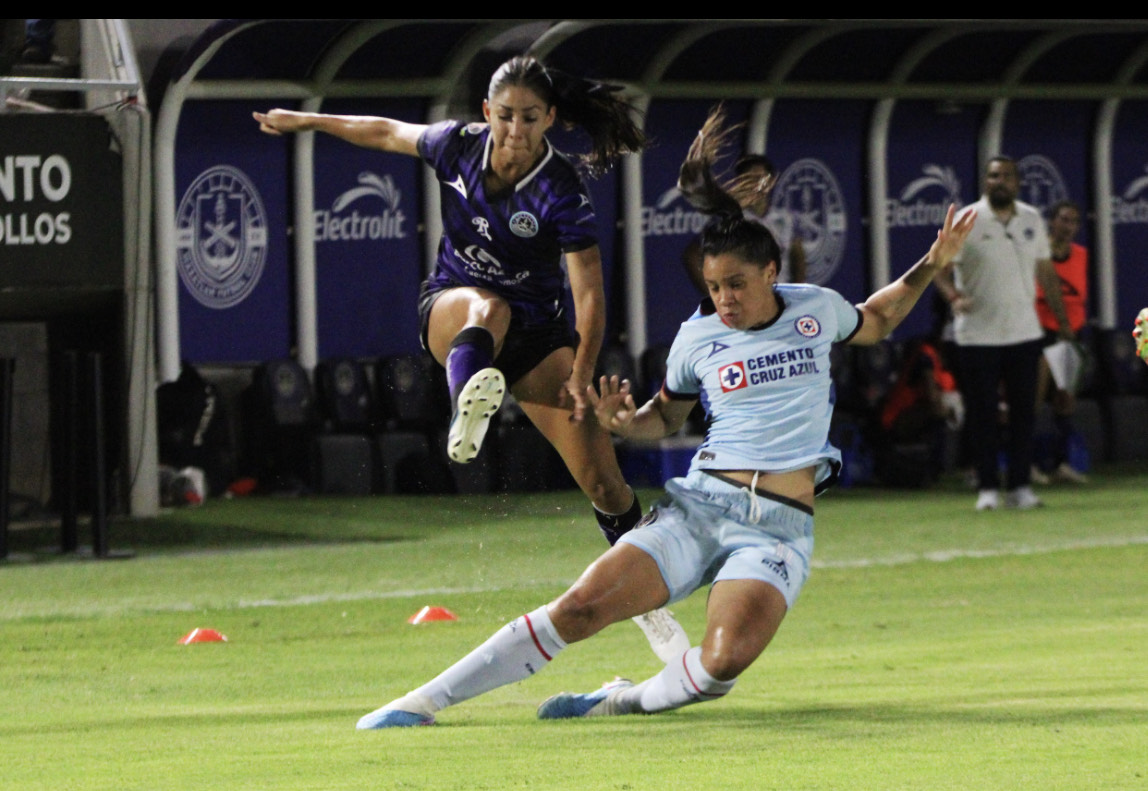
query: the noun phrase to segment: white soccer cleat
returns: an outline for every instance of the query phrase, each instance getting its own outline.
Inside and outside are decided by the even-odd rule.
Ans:
[[[1084,484],[1088,483],[1088,477],[1084,474],[1071,467],[1067,462],[1062,462],[1053,473],[1057,480],[1076,484]]]
[[[550,697],[539,706],[537,713],[538,719],[559,719],[622,714],[613,704],[617,693],[633,686],[632,681],[619,678],[605,684],[598,690],[586,694],[563,693]]]
[[[667,663],[678,658],[691,647],[689,638],[683,628],[676,620],[668,609],[660,608],[632,618],[644,632],[654,652],[663,663]]]
[[[995,510],[999,508],[999,497],[996,490],[985,489],[979,492],[975,507],[977,511]]]
[[[500,407],[506,390],[504,375],[497,368],[485,368],[472,375],[459,393],[449,430],[447,448],[449,458],[458,463],[469,463],[477,456],[488,428],[490,419]]]
[[[1027,510],[1043,506],[1043,502],[1035,495],[1031,487],[1023,486],[1008,492],[1006,502],[1008,507],[1021,510]]]

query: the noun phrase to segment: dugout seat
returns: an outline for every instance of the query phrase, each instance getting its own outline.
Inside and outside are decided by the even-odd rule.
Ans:
[[[445,434],[451,417],[445,373],[428,354],[421,353],[390,356],[379,359],[374,365],[376,414],[379,428],[376,438],[381,471],[381,490],[386,493],[443,493],[457,491],[445,453]]]
[[[259,482],[260,489],[267,491],[290,491],[300,493],[314,490],[315,478],[312,443],[319,426],[311,382],[305,370],[294,359],[282,358],[266,362],[256,368],[251,383],[241,397],[244,430],[245,466]]]
[[[375,440],[375,412],[367,369],[358,361],[350,358],[333,358],[319,362],[315,369],[316,400],[323,431],[317,433],[315,443],[318,489],[321,493],[364,496],[382,488],[378,479],[378,452]]]

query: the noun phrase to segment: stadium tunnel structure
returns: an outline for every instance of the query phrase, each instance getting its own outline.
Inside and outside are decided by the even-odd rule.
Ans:
[[[567,71],[624,86],[654,144],[589,186],[599,215],[609,309],[607,341],[624,344],[633,357],[668,341],[696,304],[679,256],[702,222],[674,190],[678,166],[708,110],[722,100],[733,121],[745,121],[742,149],[769,154],[781,171],[774,202],[792,212],[804,238],[810,278],[856,300],[905,271],[931,242],[946,205],[976,200],[983,163],[1000,152],[1021,163],[1023,199],[1042,208],[1066,196],[1084,205],[1088,218],[1079,240],[1092,251],[1093,319],[1102,328],[1124,327],[1148,300],[1142,262],[1148,249],[1148,35],[1146,20],[822,20],[290,19],[218,21],[202,31],[170,66],[131,88],[132,39],[122,20],[82,20],[116,24],[122,75],[96,88],[139,93],[132,102],[88,104],[110,120],[130,106],[141,162],[124,176],[125,410],[133,514],[154,508],[154,387],[179,377],[181,362],[242,366],[294,355],[310,372],[322,358],[375,358],[417,350],[416,292],[438,246],[438,185],[427,167],[410,158],[381,155],[313,134],[276,139],[261,134],[250,113],[276,106],[330,112],[384,115],[422,123],[450,117],[477,119],[490,73],[506,57],[528,51]],[[924,332],[931,319],[922,305],[899,331],[905,338]],[[583,140],[555,130],[558,148],[577,151]]]

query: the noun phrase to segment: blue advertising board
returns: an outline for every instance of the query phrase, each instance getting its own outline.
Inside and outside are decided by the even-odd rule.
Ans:
[[[290,349],[291,283],[287,194],[288,142],[262,134],[251,117],[250,102],[199,101],[186,104],[180,119],[175,151],[177,264],[180,281],[179,296],[180,358],[195,363],[256,362],[287,355]]]
[[[962,206],[976,201],[980,195],[977,156],[978,135],[983,118],[982,108],[969,106],[941,114],[936,103],[907,101],[897,104],[891,119],[887,148],[888,193],[884,208],[889,230],[890,278],[898,278],[922,257],[936,238],[950,203]],[[936,329],[937,315],[932,309],[936,304],[928,293],[895,332],[895,338],[904,339],[925,335]]]
[[[864,144],[871,104],[859,101],[780,100],[774,108],[768,132],[766,153],[779,170],[771,210],[788,212],[792,216],[796,234],[801,238],[807,260],[806,281],[835,289],[852,302],[867,297],[869,279],[865,263],[867,255],[862,224],[864,204]]]
[[[314,208],[318,352],[320,359],[338,356],[372,358],[419,351],[417,306],[419,286],[424,275],[424,257],[420,231],[422,215],[422,181],[425,167],[418,158],[361,148],[325,134],[316,136],[314,154],[315,203]],[[329,102],[322,110],[327,113],[383,116],[411,122],[423,121],[422,102],[390,100],[386,102]]]
[[[1145,274],[1145,261],[1148,257],[1148,137],[1144,133],[1148,120],[1148,102],[1124,102],[1119,109],[1112,144],[1112,195],[1108,197],[1112,204],[1116,308],[1116,327],[1130,329],[1140,309],[1148,305],[1148,278]]]
[[[708,218],[688,204],[681,196],[676,186],[680,167],[690,146],[715,102],[666,100],[652,103],[647,114],[646,130],[653,143],[643,156],[641,223],[646,263],[645,282],[648,344],[652,346],[669,346],[681,323],[692,315],[703,295],[698,293],[690,282],[683,263],[683,254],[688,244],[696,238]],[[747,109],[745,104],[726,103],[727,121],[731,124],[745,120]],[[736,138],[730,160],[718,165],[731,165],[733,157],[739,153],[743,135]]]

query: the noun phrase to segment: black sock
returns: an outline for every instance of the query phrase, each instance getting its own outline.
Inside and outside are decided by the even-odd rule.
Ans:
[[[612,547],[621,536],[633,528],[642,518],[641,505],[635,492],[633,501],[629,509],[621,514],[612,515],[604,513],[595,507],[594,511],[600,530]]]

